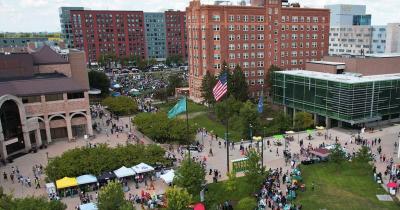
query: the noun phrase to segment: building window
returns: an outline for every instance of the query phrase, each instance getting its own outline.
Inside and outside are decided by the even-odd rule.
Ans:
[[[22,102],[25,103],[36,103],[41,102],[41,96],[25,96],[27,97],[22,97]]]
[[[78,92],[74,93],[68,93],[67,96],[68,99],[77,99],[84,98],[84,93],[82,92]]]
[[[54,101],[63,100],[63,94],[61,93],[59,94],[53,94],[45,95],[45,100],[48,101]]]
[[[212,18],[213,21],[220,21],[220,15],[213,15]]]

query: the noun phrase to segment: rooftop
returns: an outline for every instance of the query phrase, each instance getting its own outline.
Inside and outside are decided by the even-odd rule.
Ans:
[[[362,76],[355,74],[334,74],[318,72],[313,71],[301,70],[292,70],[288,71],[278,71],[275,73],[281,73],[281,74],[297,76],[317,79],[343,83],[352,84],[371,82],[383,81],[394,80],[400,80],[400,73],[394,74],[386,74],[376,75],[366,76]]]
[[[336,66],[343,65],[347,65],[344,63],[339,62],[323,61],[308,61],[310,62],[306,62],[309,63],[317,64],[330,65]]]

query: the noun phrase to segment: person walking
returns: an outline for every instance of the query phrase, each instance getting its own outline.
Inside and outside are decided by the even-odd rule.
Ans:
[[[4,181],[7,181],[8,179],[7,173],[5,172],[3,172],[3,175]]]
[[[14,184],[14,174],[12,172],[10,175],[10,179],[13,184]]]

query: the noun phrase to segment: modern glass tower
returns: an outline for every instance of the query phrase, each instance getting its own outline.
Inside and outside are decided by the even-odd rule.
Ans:
[[[316,121],[321,118],[325,118],[326,127],[330,127],[331,121],[333,126],[347,125],[348,126],[360,125],[371,122],[399,118],[400,110],[400,74],[392,74],[368,76],[364,76],[353,74],[332,74],[309,71],[297,70],[295,71],[280,71],[272,73],[272,86],[273,102],[284,106],[285,110],[289,109],[294,111],[298,110],[313,113]]]

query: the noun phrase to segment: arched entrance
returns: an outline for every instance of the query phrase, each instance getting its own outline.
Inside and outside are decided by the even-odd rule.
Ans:
[[[21,150],[25,149],[24,138],[22,126],[20,113],[20,109],[15,101],[11,100],[7,100],[0,106],[0,115],[2,130],[3,130],[4,144],[5,145],[7,154],[13,154]]]
[[[51,137],[52,141],[58,139],[63,139],[68,138],[67,123],[65,117],[62,115],[54,115],[49,118],[50,124],[50,129]]]
[[[71,122],[72,136],[75,137],[81,137],[89,133],[87,127],[87,118],[85,113],[81,112],[78,112],[71,115]]]

